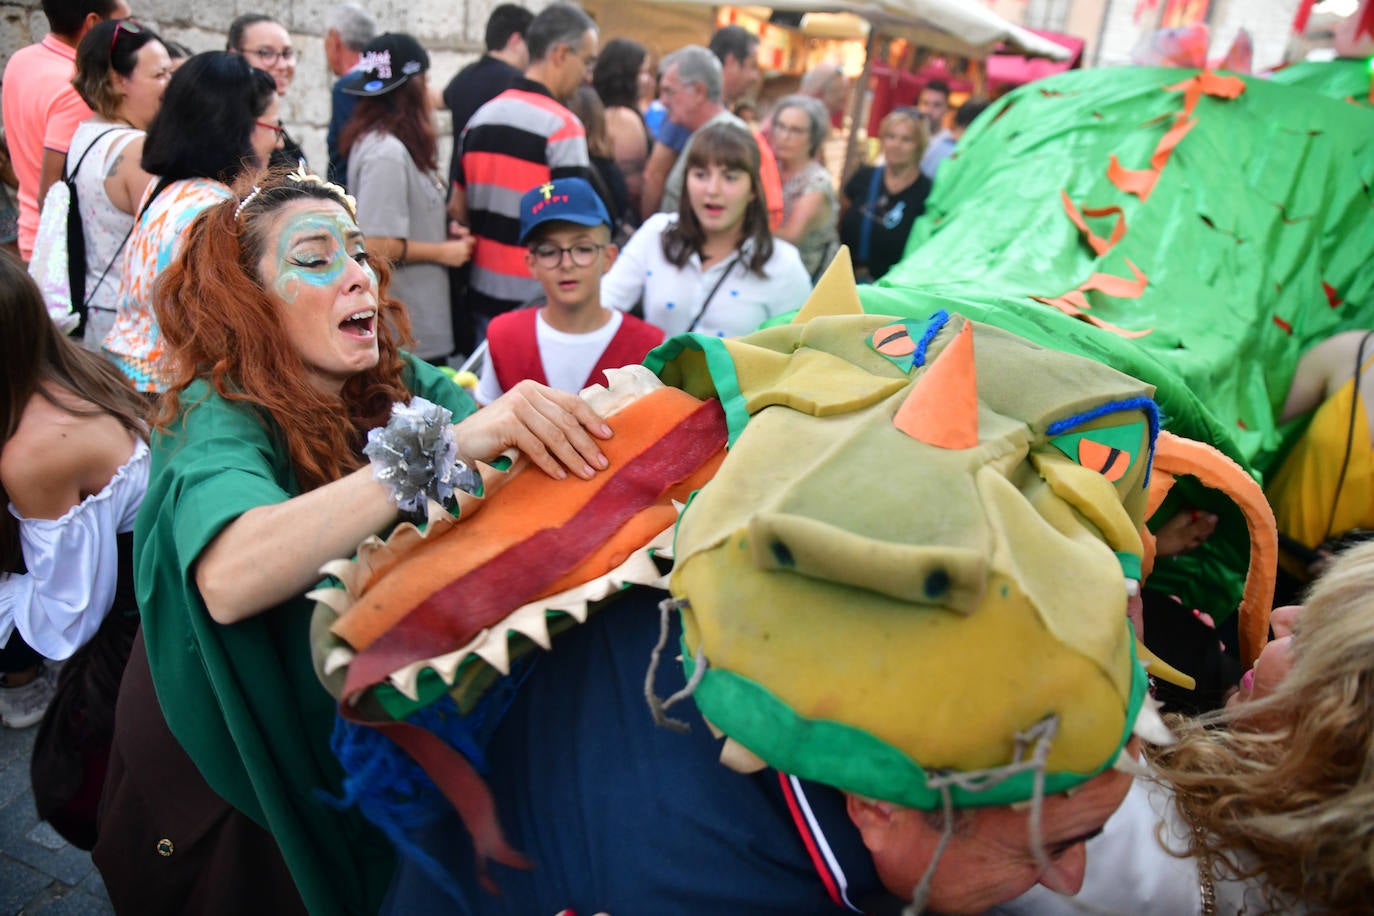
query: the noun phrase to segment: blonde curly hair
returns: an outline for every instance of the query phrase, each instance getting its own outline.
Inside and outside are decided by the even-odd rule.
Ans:
[[[1369,912],[1374,901],[1374,646],[1374,542],[1343,552],[1313,586],[1293,639],[1291,671],[1271,695],[1196,719],[1171,722],[1180,739],[1174,747],[1154,749],[1152,758],[1162,780],[1172,787],[1179,813],[1195,828],[1186,854],[1211,862],[1219,875],[1259,881],[1268,905],[1278,912],[1298,901],[1314,912]]]

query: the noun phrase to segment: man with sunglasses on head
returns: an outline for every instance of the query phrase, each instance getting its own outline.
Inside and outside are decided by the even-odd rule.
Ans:
[[[642,361],[647,352],[665,339],[661,330],[639,319],[601,304],[600,281],[615,260],[619,248],[611,242],[611,218],[602,200],[585,179],[573,177],[552,180],[527,191],[520,200],[520,244],[526,246],[525,261],[532,275],[543,287],[545,302],[539,307],[506,312],[493,318],[487,328],[488,353],[475,399],[485,406],[526,377],[573,394],[592,384],[608,385],[604,370]]]
[[[263,70],[273,77],[279,97],[284,97],[292,81],[299,58],[299,52],[292,44],[290,34],[282,24],[271,16],[260,13],[246,13],[235,18],[228,29],[226,50],[243,55],[253,67]],[[277,124],[282,143],[272,154],[268,165],[294,168],[306,159],[305,154],[297,141],[289,135],[282,125]]]
[[[44,0],[42,7],[51,31],[39,42],[13,53],[3,73],[3,95],[0,101],[7,144],[19,185],[18,243],[23,260],[31,258],[42,202],[50,186],[61,178],[69,143],[78,125],[93,114],[70,83],[75,71],[75,54],[78,43],[95,24],[108,19],[126,19],[132,14],[126,0]]]

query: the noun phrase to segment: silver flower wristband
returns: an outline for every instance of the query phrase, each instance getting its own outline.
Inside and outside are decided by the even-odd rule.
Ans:
[[[424,518],[429,499],[448,506],[456,488],[475,493],[481,490],[481,480],[477,472],[458,457],[457,441],[452,428],[452,412],[417,395],[408,404],[394,403],[388,425],[370,430],[363,451],[372,465],[373,478],[384,485],[398,508],[414,517]]]

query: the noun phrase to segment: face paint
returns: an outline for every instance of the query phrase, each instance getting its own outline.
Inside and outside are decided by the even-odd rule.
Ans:
[[[362,258],[365,252],[362,234],[355,223],[344,214],[328,215],[317,213],[304,213],[289,218],[281,228],[278,255],[278,273],[272,289],[284,302],[295,303],[302,284],[320,288],[339,282],[349,258]],[[375,287],[377,281],[375,271],[364,258],[359,261]]]
[[[336,395],[349,378],[374,366],[379,358],[379,311],[377,275],[368,262],[362,234],[341,203],[319,199],[305,199],[286,204],[272,216],[268,236],[277,238],[276,252],[269,250],[258,261],[258,278],[274,304],[281,330],[300,357],[310,382],[322,390]]]

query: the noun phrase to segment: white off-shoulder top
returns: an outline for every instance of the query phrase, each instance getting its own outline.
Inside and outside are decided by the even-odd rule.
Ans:
[[[109,611],[115,596],[119,567],[116,535],[130,531],[147,488],[149,469],[149,447],[140,439],[131,457],[120,467],[101,491],[89,496],[58,519],[27,519],[11,503],[8,510],[19,521],[20,541],[27,572],[0,578],[0,646],[17,630],[26,642],[44,657],[56,660],[67,659],[95,634]]]

